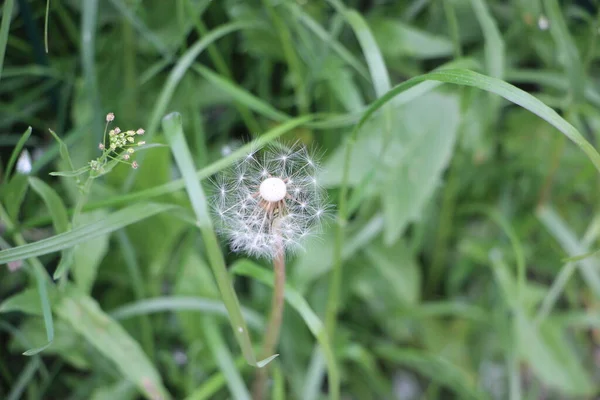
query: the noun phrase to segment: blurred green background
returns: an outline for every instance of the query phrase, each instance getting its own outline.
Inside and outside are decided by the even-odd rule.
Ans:
[[[301,142],[323,155],[320,182],[328,191],[333,212],[328,226],[304,244],[305,251],[287,257],[287,300],[277,358],[269,364],[269,399],[594,399],[600,394],[600,289],[598,192],[600,108],[600,11],[597,1],[501,0],[5,0],[0,9],[0,399],[248,399],[256,368],[243,357],[240,344],[248,338],[222,305],[237,307],[214,281],[233,283],[254,349],[259,354],[270,304],[272,272],[269,262],[231,253],[224,237],[216,247],[200,211],[209,208],[201,194],[211,195],[209,177],[229,167],[255,141]],[[151,148],[137,153],[138,170],[121,164],[86,187],[85,178],[50,175],[53,171],[75,171],[97,158],[108,111],[122,129],[144,128]],[[229,273],[206,255],[223,254]],[[197,169],[204,189],[195,186]]]

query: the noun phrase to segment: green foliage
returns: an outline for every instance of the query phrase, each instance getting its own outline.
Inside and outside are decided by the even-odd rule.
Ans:
[[[312,399],[332,398],[473,399],[596,398],[600,392],[597,363],[600,296],[598,191],[600,114],[598,5],[593,2],[545,0],[534,1],[466,0],[422,1],[119,0],[7,2],[0,6],[0,337],[0,399],[248,399],[257,367],[270,374],[269,399]],[[285,310],[278,349],[262,362],[255,358],[264,342],[274,275],[268,262],[232,252],[218,236],[210,206],[214,188],[209,179],[252,151],[273,141],[300,142],[323,156],[317,181],[328,190],[333,215],[320,233],[303,242],[304,251],[286,255]],[[102,129],[110,111],[122,127],[146,127],[146,135],[133,168],[123,165],[122,145],[107,153]],[[21,162],[30,154],[34,160],[30,170]]]

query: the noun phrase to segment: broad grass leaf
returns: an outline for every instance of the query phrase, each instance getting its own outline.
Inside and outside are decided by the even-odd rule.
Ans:
[[[43,181],[35,177],[29,177],[29,183],[32,188],[43,200],[51,216],[54,229],[57,234],[65,232],[69,229],[70,223],[66,208],[62,200],[55,190]],[[69,249],[66,249],[61,252],[61,257],[58,265],[52,278],[57,279],[66,271],[71,267],[73,260],[73,248]]]
[[[418,219],[437,186],[452,154],[460,119],[458,97],[437,93],[429,93],[418,98],[405,106],[392,109],[395,117],[389,139],[384,139],[383,121],[379,118],[367,123],[361,131],[356,144],[353,148],[349,173],[349,184],[354,186],[360,184],[373,170],[374,174],[370,187],[363,189],[369,193],[374,194],[378,192],[382,202],[387,223],[385,227],[385,243],[389,244],[394,242],[409,223]],[[327,186],[338,186],[341,182],[344,149],[339,149],[326,163],[321,179],[322,183]]]
[[[97,350],[107,358],[113,362],[123,377],[135,383],[138,389],[147,399],[170,399],[170,395],[162,384],[161,378],[154,366],[143,352],[140,346],[120,325],[105,314],[94,300],[88,296],[75,289],[69,289],[59,303],[54,308],[60,319],[68,323],[72,330],[80,334]]]
[[[395,18],[377,17],[368,19],[369,25],[381,50],[386,57],[394,58],[399,57],[409,57],[417,59],[427,59],[445,57],[451,56],[453,52],[453,46],[452,41],[445,37],[435,35],[406,24]]]
[[[409,248],[401,240],[388,247],[379,241],[370,245],[364,251],[370,263],[370,267],[366,268],[371,276],[374,271],[377,271],[378,275],[377,279],[373,279],[372,282],[381,285],[386,285],[375,291],[378,295],[392,303],[397,305],[398,303],[408,306],[414,305],[419,301],[421,284],[422,277],[418,266],[411,253]],[[382,295],[389,292],[389,296]]]
[[[9,182],[3,185],[1,189],[0,198],[5,207],[8,214],[13,220],[18,220],[19,211],[27,193],[28,185],[27,176],[19,173],[13,175]]]
[[[384,344],[376,346],[375,351],[380,357],[387,360],[410,368],[431,379],[432,381],[447,387],[457,394],[462,399],[487,399],[487,396],[478,390],[476,386],[475,376],[471,375],[464,370],[450,362],[446,359],[435,354],[413,349],[405,349],[394,346]]]
[[[44,355],[51,355],[58,356],[72,366],[81,370],[85,370],[89,369],[91,365],[87,356],[87,350],[84,344],[70,326],[63,321],[57,320],[54,322],[55,336],[52,342],[51,346],[46,347],[43,352]],[[22,352],[32,347],[39,348],[44,347],[48,341],[43,320],[40,318],[32,317],[27,319],[18,327],[28,341],[27,346],[19,340],[13,339],[10,343],[10,349],[14,351],[18,351]]]
[[[61,233],[67,230],[69,225],[69,220],[66,208],[62,200],[55,190],[46,183],[38,178],[34,177],[29,177],[29,183],[32,188],[43,200],[52,218],[53,226],[57,233]]]
[[[41,303],[39,291],[36,289],[27,289],[7,298],[0,303],[0,313],[5,313],[18,311],[24,313],[38,316],[42,316],[42,311],[39,304]],[[53,286],[48,286],[49,290],[48,295],[51,304],[55,302],[58,294],[53,288]]]
[[[460,119],[458,97],[432,93],[415,100],[404,108],[402,123],[398,128],[404,131],[398,135],[398,140],[391,143],[386,155],[390,159],[386,163],[387,171],[380,194],[387,223],[385,229],[385,243],[389,245],[396,241],[408,223],[418,220],[427,202],[433,194],[452,155]]]
[[[574,347],[565,336],[560,325],[545,321],[540,327],[536,327],[533,323],[525,319],[522,315],[518,315],[516,323],[520,354],[530,365],[536,374],[545,384],[571,396],[580,396],[591,395],[595,389],[590,377],[582,365]]]
[[[73,263],[71,270],[76,286],[86,293],[90,293],[97,275],[97,271],[99,266],[109,249],[109,242],[110,234],[107,233],[96,237],[93,239],[80,244],[75,247],[73,251]],[[95,212],[81,215],[79,221],[82,224],[91,224],[105,219],[109,214],[102,210]]]
[[[174,287],[174,294],[181,296],[199,296],[219,299],[219,294],[209,267],[196,251],[190,246],[183,250],[180,270],[178,274]],[[181,324],[183,335],[186,339],[189,346],[203,334],[201,326],[202,322],[202,314],[191,311],[177,311],[177,317]]]
[[[124,380],[111,385],[101,386],[94,389],[91,395],[90,400],[132,400],[136,399],[137,393],[136,387],[130,381]]]

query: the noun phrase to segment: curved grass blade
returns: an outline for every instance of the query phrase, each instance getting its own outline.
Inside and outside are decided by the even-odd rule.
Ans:
[[[367,63],[371,78],[377,97],[380,97],[388,91],[391,87],[390,79],[380,50],[365,20],[359,13],[354,10],[348,9],[340,0],[328,0],[335,7],[337,11],[341,13],[348,22],[353,30],[358,40]]]
[[[559,53],[561,53],[567,75],[570,82],[569,89],[572,93],[574,100],[578,102],[583,100],[584,96],[585,80],[585,74],[579,52],[569,32],[568,28],[557,0],[544,0],[544,7],[550,21],[550,32],[558,48]]]
[[[47,54],[48,52],[48,28],[49,16],[50,0],[47,0],[46,5],[45,15],[44,30],[44,38],[45,50]]]
[[[361,62],[349,51],[317,22],[309,14],[304,12],[301,7],[294,3],[285,3],[285,6],[289,8],[295,16],[299,18],[302,23],[325,43],[343,60],[349,65],[353,67],[362,77],[368,80],[370,79],[367,70]]]
[[[135,15],[122,0],[109,0],[113,5],[136,29],[139,33],[141,37],[145,39],[155,47],[162,56],[170,60],[172,56],[167,46],[146,26],[142,20]]]
[[[580,255],[564,258],[561,261],[565,263],[570,262],[582,261],[584,259],[599,255],[600,253],[600,249],[598,250],[591,251]]]
[[[480,206],[472,206],[465,209],[466,212],[481,213],[497,224],[504,232],[509,239],[516,260],[517,270],[517,292],[521,300],[524,293],[526,282],[526,267],[523,247],[516,233],[508,220],[501,214],[492,208]]]
[[[210,82],[224,91],[228,93],[237,101],[247,106],[251,109],[267,117],[277,121],[284,121],[290,118],[288,115],[278,110],[247,91],[241,88],[230,80],[227,79],[215,73],[209,69],[199,64],[194,64],[193,69]]]
[[[212,376],[203,382],[204,383],[188,396],[185,400],[205,400],[214,398],[215,394],[220,388],[226,384],[226,380],[225,375],[221,372],[210,375]],[[245,364],[245,360],[241,357],[236,360],[235,365],[240,370]]]
[[[54,339],[54,326],[50,302],[46,285],[48,280],[47,275],[42,264],[35,258],[31,262],[36,280],[37,288],[39,294],[46,333],[48,343],[40,347],[28,350],[22,354],[26,356],[31,356],[40,353],[51,345]]]
[[[600,156],[596,150],[583,136],[577,129],[563,118],[554,110],[530,94],[504,81],[465,69],[443,69],[412,78],[396,86],[383,96],[371,104],[353,130],[353,137],[374,113],[399,94],[422,82],[431,80],[465,86],[475,87],[501,96],[513,103],[518,105],[537,115],[555,127],[580,148],[600,173]]]
[[[222,37],[238,30],[252,28],[260,28],[260,26],[254,23],[242,22],[234,22],[220,26],[201,38],[193,45],[180,57],[177,63],[170,73],[165,84],[162,89],[158,98],[150,115],[150,120],[147,126],[146,135],[148,141],[153,137],[158,128],[162,118],[165,114],[170,101],[179,83],[198,55],[206,49],[212,43]],[[133,179],[135,175],[135,170],[131,170],[124,184],[124,188],[128,190],[133,183]],[[144,157],[143,153],[138,156],[138,162],[141,163]]]
[[[144,353],[137,341],[132,338],[123,327],[106,315],[92,298],[73,288],[69,288],[60,302],[56,305],[55,310],[58,316],[70,325],[72,329],[82,336],[103,355],[115,363],[123,377],[136,384],[140,392],[150,399],[162,399],[167,400],[171,398],[164,386],[156,369]]]
[[[412,368],[436,382],[444,385],[456,392],[463,399],[487,399],[487,396],[477,390],[474,383],[474,378],[465,371],[447,360],[436,355],[413,349],[403,349],[387,344],[382,344],[375,347],[375,351],[381,358]]]
[[[48,184],[36,177],[29,177],[29,183],[33,190],[41,197],[50,213],[55,231],[59,233],[65,232],[68,228],[69,222],[67,211],[65,206],[60,196]]]
[[[254,366],[261,367],[267,364],[273,357],[257,362],[245,320],[242,315],[240,305],[228,274],[224,259],[214,230],[205,195],[197,178],[195,168],[191,154],[186,142],[182,127],[181,115],[177,113],[171,113],[163,118],[163,128],[166,137],[171,147],[172,152],[183,178],[188,195],[197,220],[197,224],[202,234],[208,259],[224,303],[229,315],[229,319],[236,338],[248,363]]]
[[[236,366],[234,360],[213,319],[206,316],[201,319],[203,320],[202,327],[206,341],[215,361],[226,378],[226,382],[234,399],[251,400],[250,394]]]
[[[486,72],[491,76],[497,78],[503,78],[505,65],[504,48],[504,42],[497,26],[491,15],[487,4],[482,0],[470,0],[471,4],[484,36],[485,44],[484,50],[485,54]]]
[[[11,21],[14,5],[14,0],[7,0],[4,4],[2,12],[2,19],[0,25],[0,79],[2,74],[3,64],[4,58],[7,44]]]
[[[110,215],[105,219],[97,222],[81,226],[70,231],[45,239],[6,250],[0,251],[0,264],[21,259],[25,259],[42,255],[66,249],[94,238],[114,231],[154,215],[174,209],[176,206],[163,204],[149,203],[141,203],[128,207],[124,208]]]
[[[29,262],[33,270],[34,278],[35,276],[41,306],[48,343],[41,347],[28,350],[22,354],[28,356],[34,355],[44,350],[53,342],[54,336],[54,327],[50,301],[47,289],[48,277],[45,268],[37,258],[32,258]],[[5,209],[0,203],[0,220],[3,220],[6,226],[9,230],[13,230],[14,226]],[[22,235],[17,233],[14,237],[15,242],[20,245],[16,248],[9,248],[0,252],[0,254],[28,246]],[[18,257],[10,261],[23,259],[23,257]]]
[[[328,371],[329,390],[330,390],[329,396],[333,399],[339,399],[339,375],[333,351],[330,344],[330,340],[324,327],[322,322],[310,307],[306,300],[291,286],[286,285],[285,290],[285,296],[286,302],[294,308],[301,316],[311,332],[320,344],[326,360]],[[231,268],[232,273],[253,278],[262,283],[273,286],[273,273],[259,266],[248,260],[239,260]]]
[[[25,144],[31,135],[32,129],[30,126],[23,134],[16,145],[12,152],[8,163],[6,168],[5,175],[5,181],[7,181],[11,174],[15,164]]]
[[[21,399],[24,392],[27,388],[30,383],[34,378],[36,372],[40,365],[40,360],[35,358],[30,360],[23,369],[20,374],[7,397],[6,396],[6,400],[17,400]]]
[[[186,310],[197,311],[205,313],[219,314],[227,316],[227,310],[222,301],[215,300],[207,298],[178,296],[160,297],[142,300],[122,306],[110,312],[111,316],[118,320],[130,318],[136,316],[167,311],[182,311]],[[264,319],[257,313],[249,309],[242,308],[242,313],[249,326],[261,330],[264,326]]]

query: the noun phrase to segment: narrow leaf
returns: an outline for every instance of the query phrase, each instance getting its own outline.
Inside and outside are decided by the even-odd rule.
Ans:
[[[32,243],[0,251],[0,264],[21,259],[25,259],[55,252],[71,247],[94,238],[114,231],[144,219],[165,211],[172,210],[175,206],[162,204],[148,203],[140,203],[120,210],[110,215],[103,220],[78,227],[70,231],[45,239]]]
[[[7,181],[11,174],[15,164],[21,153],[25,144],[31,135],[32,129],[30,126],[23,134],[16,145],[12,152],[8,163],[6,168],[5,177]]]
[[[72,329],[81,335],[102,354],[116,365],[123,377],[135,383],[139,390],[149,399],[170,399],[170,395],[163,385],[159,374],[142,350],[137,342],[116,322],[104,313],[93,299],[72,288],[65,292],[64,298],[55,307],[57,315],[70,325]]]
[[[262,366],[257,363],[247,326],[242,314],[238,299],[228,275],[224,259],[214,231],[204,193],[196,176],[194,163],[183,133],[180,113],[171,113],[163,118],[163,128],[173,154],[183,178],[188,195],[196,216],[198,225],[201,231],[210,265],[212,269],[224,303],[227,309],[233,331],[248,363],[254,366]]]

